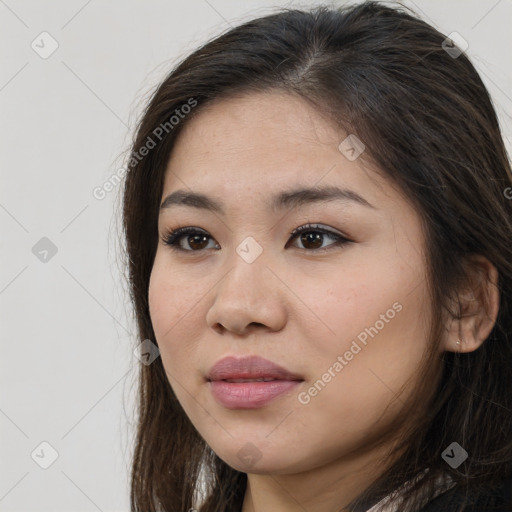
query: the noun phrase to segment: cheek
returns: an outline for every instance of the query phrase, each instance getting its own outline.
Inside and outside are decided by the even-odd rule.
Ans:
[[[161,269],[156,260],[151,274],[148,293],[148,302],[151,319],[155,332],[158,338],[158,333],[165,327],[169,328],[177,319],[179,309],[176,303],[177,293],[176,284],[173,284],[167,273]]]
[[[318,294],[314,297],[323,304],[323,313],[336,336],[312,336],[303,356],[305,360],[310,361],[308,387],[302,390],[301,403],[310,402],[301,409],[311,429],[326,430],[326,425],[332,425],[333,440],[348,435],[355,443],[358,438],[363,444],[368,431],[378,421],[381,427],[397,413],[414,387],[418,367],[422,360],[428,342],[426,324],[420,320],[422,315],[428,312],[424,286],[417,286],[422,281],[417,273],[406,274],[403,269],[397,274],[391,276],[389,272],[378,275],[367,272],[364,277],[356,273],[349,273],[331,283],[324,295]],[[410,383],[398,400],[397,395],[410,379]]]
[[[190,365],[198,359],[193,355],[197,352],[200,337],[205,325],[204,320],[200,318],[201,298],[204,298],[205,290],[193,285],[193,280],[179,272],[174,271],[165,265],[165,261],[157,256],[150,278],[148,294],[148,301],[151,321],[164,366],[174,389],[173,376],[181,382],[194,373],[194,368]]]
[[[398,302],[403,306],[408,305],[407,310],[419,309],[419,299],[413,291],[422,282],[417,272],[408,271],[395,263],[394,267],[398,266],[398,270],[394,272],[376,256],[374,260],[366,259],[364,263],[354,262],[325,276],[317,274],[315,278],[301,279],[293,279],[296,296],[305,298],[304,302],[314,315],[309,315],[319,329],[317,339],[335,350],[341,349],[343,344],[357,337],[360,333],[364,333],[377,322],[377,331],[382,332],[389,331],[388,325],[402,323],[406,315],[395,311],[401,307],[392,305]],[[297,322],[305,327],[304,319],[296,318]],[[310,342],[316,342],[314,337]]]
[[[316,315],[322,322],[315,322],[317,327],[323,327],[315,335],[311,326],[306,349],[308,361],[319,361],[313,364],[317,377],[328,370],[339,356],[346,356],[347,366],[360,369],[349,377],[356,383],[369,378],[383,386],[378,377],[391,385],[400,387],[420,363],[428,344],[429,303],[422,268],[419,261],[414,265],[401,265],[397,262],[392,266],[385,264],[381,258],[374,261],[350,266],[350,272],[344,271],[334,274],[324,288],[305,283],[301,294],[308,297],[308,304],[312,305]],[[321,331],[328,334],[319,335]]]
[[[166,262],[165,255],[157,252],[149,283],[148,300],[151,319],[157,337],[164,339],[173,336],[183,322],[188,322],[190,317],[196,313],[198,304],[194,306],[205,292],[195,285],[193,277],[175,269]]]
[[[197,387],[203,383],[198,364],[205,352],[204,335],[207,328],[205,307],[208,291],[213,285],[199,269],[185,265],[181,268],[169,264],[164,252],[157,253],[150,279],[148,293],[149,310],[152,324],[163,365],[170,383],[178,399],[187,411],[189,407],[190,394],[194,394]]]

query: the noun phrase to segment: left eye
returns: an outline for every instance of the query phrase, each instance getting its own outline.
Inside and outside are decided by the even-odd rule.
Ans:
[[[352,241],[338,233],[321,227],[317,225],[306,225],[295,229],[290,234],[292,240],[300,236],[299,241],[306,247],[298,248],[310,252],[329,250],[332,246],[342,246]],[[169,245],[174,250],[186,252],[200,252],[206,248],[204,245],[209,238],[213,240],[206,232],[199,228],[189,227],[182,227],[168,232],[162,237],[162,241],[165,245]],[[334,243],[330,244],[326,247],[322,247],[323,239],[326,236],[334,240]],[[182,242],[184,239],[191,249],[183,248]]]
[[[312,250],[326,250],[330,247],[335,246],[341,246],[351,241],[340,234],[324,228],[322,228],[317,225],[307,225],[297,228],[291,232],[292,240],[300,235],[299,239],[303,245],[306,244],[313,244]],[[335,240],[335,242],[326,247],[320,247],[324,238],[326,236]]]

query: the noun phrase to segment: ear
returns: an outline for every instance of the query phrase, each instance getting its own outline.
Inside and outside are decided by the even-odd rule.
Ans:
[[[464,262],[467,267],[468,280],[458,292],[455,303],[458,314],[451,319],[451,324],[443,342],[443,350],[448,351],[465,353],[474,351],[480,347],[490,334],[495,324],[499,308],[498,272],[495,266],[486,258],[480,255],[472,255]]]

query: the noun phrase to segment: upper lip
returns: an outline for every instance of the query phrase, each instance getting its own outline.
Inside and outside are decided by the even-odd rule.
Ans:
[[[301,377],[290,372],[281,366],[266,359],[258,356],[246,356],[242,357],[228,356],[216,362],[210,369],[207,375],[207,379],[211,381],[215,381],[231,379],[243,379],[272,378],[280,380],[303,380]]]

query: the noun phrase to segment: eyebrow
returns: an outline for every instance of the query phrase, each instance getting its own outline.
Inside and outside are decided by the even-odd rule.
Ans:
[[[375,209],[377,209],[365,199],[354,191],[334,186],[320,186],[322,187],[304,188],[296,188],[291,190],[283,191],[274,196],[269,205],[270,209],[275,212],[286,209],[293,209],[302,206],[315,203],[322,203],[333,201],[354,202],[363,206]],[[217,213],[221,215],[225,215],[224,209],[221,203],[214,199],[203,194],[179,190],[170,194],[165,198],[160,207],[160,212],[173,206],[185,206]]]

